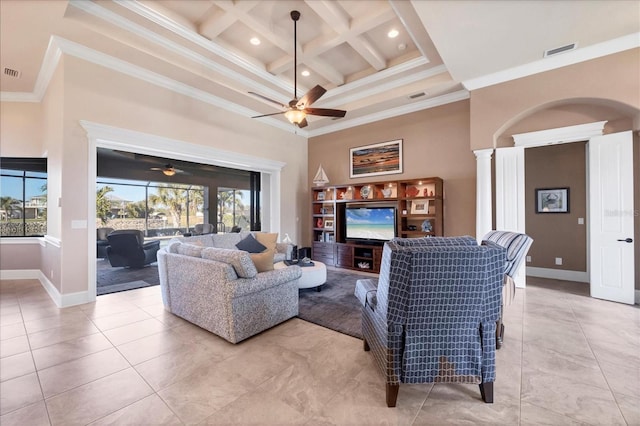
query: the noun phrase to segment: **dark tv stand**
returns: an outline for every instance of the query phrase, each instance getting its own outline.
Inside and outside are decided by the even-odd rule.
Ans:
[[[379,245],[367,245],[351,243],[333,243],[313,242],[313,258],[323,263],[343,268],[379,273],[382,254],[383,246]]]

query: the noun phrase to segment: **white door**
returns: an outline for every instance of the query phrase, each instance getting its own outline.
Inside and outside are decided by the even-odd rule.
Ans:
[[[633,210],[634,199],[633,184],[633,156],[632,131],[593,137],[588,142],[589,172],[590,257],[590,275],[591,297],[630,304],[634,304],[634,245],[632,239],[634,235]]]

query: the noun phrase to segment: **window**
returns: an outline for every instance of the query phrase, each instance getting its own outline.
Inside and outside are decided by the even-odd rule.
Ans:
[[[198,185],[182,184],[172,184],[108,178],[99,178],[96,187],[96,227],[110,227],[118,229],[136,229],[143,230],[148,237],[163,237],[182,234],[193,230],[194,225],[204,222],[205,200],[206,188]]]
[[[0,237],[42,236],[46,234],[47,216],[47,163],[45,158],[14,158],[2,157],[0,161]]]
[[[218,232],[231,232],[234,228],[238,228],[242,231],[251,229],[250,212],[250,190],[246,190],[227,188],[218,188]]]

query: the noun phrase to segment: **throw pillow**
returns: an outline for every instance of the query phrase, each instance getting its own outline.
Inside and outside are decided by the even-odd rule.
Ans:
[[[236,244],[236,247],[240,250],[246,251],[250,253],[261,253],[265,251],[267,247],[259,242],[250,234],[243,240]]]
[[[262,233],[260,232],[255,234],[255,239],[260,243],[266,247],[265,252],[250,254],[251,258],[255,265],[258,272],[263,272],[273,270],[273,264],[278,233]]]

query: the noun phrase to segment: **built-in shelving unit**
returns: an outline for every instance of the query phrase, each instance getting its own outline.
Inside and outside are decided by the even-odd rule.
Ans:
[[[382,249],[381,245],[360,244],[346,240],[345,227],[345,213],[347,205],[360,205],[393,206],[396,210],[396,235],[405,238],[432,236],[442,236],[444,231],[443,224],[443,180],[437,177],[419,179],[375,182],[312,188],[312,216],[313,258],[331,266],[379,272]]]

